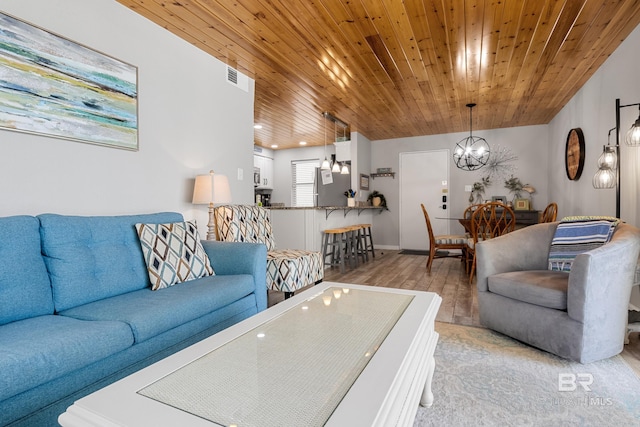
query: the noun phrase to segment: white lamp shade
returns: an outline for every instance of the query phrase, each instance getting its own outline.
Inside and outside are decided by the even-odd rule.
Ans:
[[[212,183],[213,183],[211,174],[207,174],[205,175],[200,175],[196,176],[193,195],[192,203],[195,204],[207,204],[207,205],[213,201],[213,188]]]
[[[227,176],[218,174],[213,174],[213,203],[218,204],[230,203],[232,201],[231,196],[229,182]]]
[[[231,198],[229,182],[227,176],[218,174],[209,174],[196,176],[192,204],[208,204],[213,203],[218,204],[229,203],[231,202]]]

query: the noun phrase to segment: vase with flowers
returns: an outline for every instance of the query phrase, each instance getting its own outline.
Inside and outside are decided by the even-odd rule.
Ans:
[[[520,179],[511,175],[511,177],[505,181],[505,188],[507,188],[511,194],[512,192],[514,196],[513,199],[514,203],[516,199],[520,199],[525,186],[528,186],[528,184],[523,184]]]

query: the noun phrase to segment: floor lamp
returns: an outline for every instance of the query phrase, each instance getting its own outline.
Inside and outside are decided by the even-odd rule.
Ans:
[[[620,194],[621,181],[620,162],[620,148],[621,144],[620,137],[620,133],[621,119],[620,110],[627,107],[638,106],[640,110],[640,103],[621,105],[620,99],[616,99],[615,103],[616,113],[616,126],[609,131],[609,137],[614,128],[616,132],[616,145],[612,146],[608,145],[604,146],[602,155],[598,158],[598,170],[594,176],[593,181],[593,187],[599,189],[616,188],[616,217],[620,218],[621,213]],[[640,112],[639,117],[630,128],[625,135],[625,144],[632,147],[640,147]]]
[[[228,179],[225,175],[215,174],[213,170],[209,174],[196,176],[194,187],[192,203],[202,205],[209,205],[208,215],[209,215],[207,226],[208,229],[206,237],[207,240],[217,240],[217,229],[214,216],[214,204],[222,204],[231,202],[231,197]]]

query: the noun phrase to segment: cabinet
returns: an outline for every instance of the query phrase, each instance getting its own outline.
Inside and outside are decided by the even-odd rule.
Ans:
[[[516,220],[516,224],[521,225],[533,225],[539,222],[538,217],[539,219],[539,211],[535,210],[514,210]]]
[[[262,156],[254,155],[254,167],[259,171],[260,179],[260,183],[254,189],[273,189],[273,182],[274,178],[273,167],[273,159],[266,157]]]

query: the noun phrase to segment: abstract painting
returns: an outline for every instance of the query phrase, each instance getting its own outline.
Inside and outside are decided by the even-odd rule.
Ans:
[[[131,150],[138,150],[137,83],[137,67],[128,64],[10,16],[0,13],[0,128],[49,136]]]

